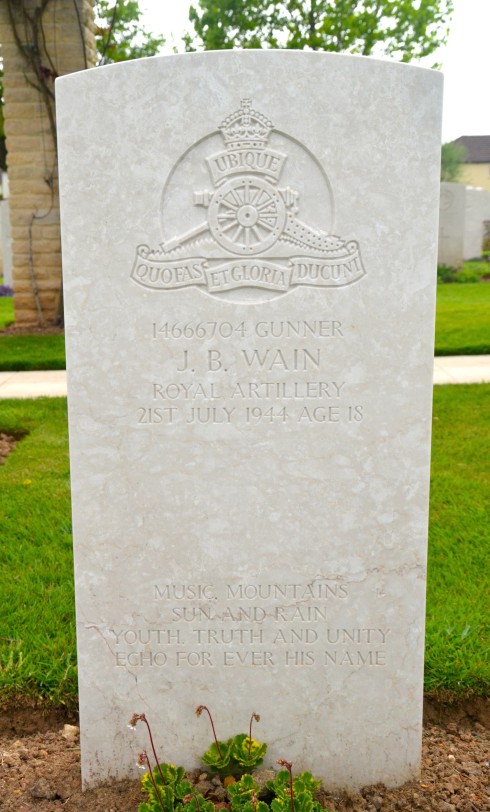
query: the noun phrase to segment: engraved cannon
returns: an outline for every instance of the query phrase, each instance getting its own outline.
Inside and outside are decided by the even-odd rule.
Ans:
[[[207,191],[195,192],[194,203],[208,208],[208,224],[212,235],[221,246],[230,252],[245,255],[256,255],[272,247],[283,232],[286,224],[288,207],[296,213],[298,194],[289,188],[279,189],[266,179],[254,176],[236,177],[227,181],[212,192]]]

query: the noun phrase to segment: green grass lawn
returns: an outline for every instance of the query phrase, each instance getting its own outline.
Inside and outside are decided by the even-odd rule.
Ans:
[[[0,336],[0,371],[41,370],[51,370],[66,369],[64,334],[54,334],[6,335]]]
[[[437,292],[435,355],[441,355],[490,354],[490,283],[478,283],[476,284],[438,284]]]
[[[17,448],[0,468],[0,525],[1,529],[0,564],[0,696],[20,694],[28,697],[47,698],[57,703],[73,704],[76,693],[76,669],[68,449],[66,399],[45,399],[0,401],[0,430],[13,433],[28,432]]]
[[[8,326],[13,323],[15,318],[14,315],[13,301],[13,297],[9,296],[0,296],[0,330]]]
[[[490,686],[489,632],[490,628],[489,550],[490,504],[490,385],[435,386],[434,398],[427,610],[425,689],[431,693],[484,693]]]
[[[15,696],[40,698],[72,706],[76,704],[75,636],[66,411],[66,399],[43,399],[24,401],[0,401],[0,430],[28,433],[0,470],[0,525],[2,529],[0,553],[0,700]],[[425,688],[430,694],[449,699],[487,693],[490,686],[490,663],[485,641],[490,615],[488,588],[488,551],[490,460],[488,445],[490,422],[490,385],[435,387],[432,483],[430,525]]]
[[[29,335],[0,335],[0,371],[65,369],[65,351],[64,336],[60,334],[47,335],[41,334],[33,334]],[[13,297],[0,297],[0,330],[14,323]]]

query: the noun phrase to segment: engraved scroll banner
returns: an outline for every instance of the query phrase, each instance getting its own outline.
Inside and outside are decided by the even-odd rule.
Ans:
[[[357,242],[353,241],[345,245],[349,253],[337,258],[314,258],[305,256],[292,258],[293,268],[291,285],[312,285],[326,287],[339,287],[347,285],[358,280],[366,273],[361,260]]]
[[[357,243],[353,241],[344,246],[349,252],[333,258],[306,256],[292,257],[290,261],[280,263],[261,259],[239,259],[231,261],[220,261],[212,263],[204,257],[190,257],[178,260],[161,259],[162,255],[156,252],[152,255],[148,246],[144,245],[138,247],[131,275],[134,281],[143,286],[156,290],[170,290],[198,285],[205,286],[210,293],[217,293],[243,287],[254,287],[276,291],[286,292],[291,286],[302,285],[310,285],[324,287],[339,287],[351,284],[365,275]]]
[[[259,259],[253,260],[241,260],[223,263],[207,271],[209,291],[214,293],[233,289],[239,287],[247,287],[251,286],[280,291],[287,291],[290,285],[291,270],[288,265],[276,263]]]
[[[152,255],[148,246],[140,245],[137,249],[136,257],[131,274],[131,278],[140,285],[157,290],[177,289],[194,285],[206,285],[206,279],[203,266],[206,261],[202,258],[194,257],[171,261],[167,258],[162,259],[160,255],[156,252]]]

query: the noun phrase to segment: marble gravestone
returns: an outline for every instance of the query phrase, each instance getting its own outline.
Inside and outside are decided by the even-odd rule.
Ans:
[[[192,712],[202,702],[213,710],[220,739],[245,731],[252,710],[262,715],[255,735],[269,745],[266,764],[283,757],[334,785],[354,788],[380,781],[393,786],[418,775],[421,741],[423,651],[442,78],[438,73],[401,64],[324,53],[249,51],[170,56],[105,67],[59,79],[57,88],[63,239],[83,783],[89,787],[110,777],[135,774],[136,753],[146,744],[145,730],[127,731],[130,715],[144,712],[152,722],[162,759],[195,767],[211,739],[209,727]]]
[[[461,267],[463,260],[465,212],[466,187],[462,184],[446,182],[441,182],[438,242],[438,264],[456,268]]]
[[[490,192],[482,188],[466,186],[459,183],[441,182],[439,226],[438,263],[452,267],[460,268],[463,261],[478,258],[482,255],[482,247],[485,231],[485,221],[490,219]]]
[[[483,244],[485,233],[485,222],[490,219],[490,191],[480,187],[466,187],[466,196],[465,219],[463,251],[464,260],[477,259],[482,256]]]

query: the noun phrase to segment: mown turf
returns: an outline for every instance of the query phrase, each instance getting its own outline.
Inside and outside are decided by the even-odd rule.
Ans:
[[[490,686],[489,632],[490,628],[490,594],[489,583],[490,561],[489,537],[490,515],[490,385],[435,386],[434,397],[427,615],[425,689],[433,693],[448,692],[457,694],[484,693]]]
[[[13,297],[9,296],[0,296],[0,329],[2,329],[9,325],[13,323],[15,318],[14,314],[13,301]]]
[[[439,356],[450,355],[457,355],[490,354],[490,283],[482,282],[475,284],[440,284],[437,288],[435,354]]]
[[[0,336],[0,371],[54,370],[65,369],[65,347],[63,334],[32,334],[28,335],[6,335]]]
[[[66,411],[65,399],[41,399],[28,401],[0,401],[0,431],[29,432],[0,470],[0,607],[0,702],[15,694],[74,706],[76,700],[75,639]],[[429,553],[425,689],[431,694],[443,698],[460,698],[487,693],[490,686],[490,660],[488,656],[489,592],[488,587],[489,557],[488,549],[490,465],[490,385],[437,386],[434,391],[434,424]]]
[[[76,694],[76,669],[71,532],[66,398],[24,401],[0,401],[0,431],[29,432],[0,469],[0,525],[1,529],[0,564],[0,698],[10,695],[21,694],[27,697],[46,698],[58,704],[74,702]]]

